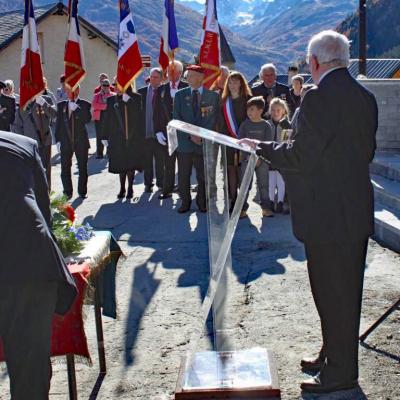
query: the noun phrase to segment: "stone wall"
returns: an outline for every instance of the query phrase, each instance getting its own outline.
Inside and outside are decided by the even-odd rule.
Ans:
[[[393,149],[400,150],[400,79],[387,79],[377,80],[368,79],[359,81],[376,95],[379,111],[379,125],[377,135],[377,141],[378,149],[393,150]]]

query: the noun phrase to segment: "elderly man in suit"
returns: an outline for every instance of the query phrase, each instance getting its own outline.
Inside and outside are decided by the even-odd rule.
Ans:
[[[349,74],[347,67],[349,63],[349,41],[345,36],[333,31],[324,31],[312,38],[309,44],[307,57],[313,79],[317,85],[307,92],[302,102],[298,119],[298,129],[294,142],[280,145],[244,140],[247,144],[260,148],[256,152],[284,173],[291,200],[292,221],[294,233],[298,239],[304,242],[312,293],[321,322],[323,346],[317,359],[305,359],[300,363],[304,370],[319,371],[317,377],[303,382],[301,386],[304,392],[325,393],[356,387],[358,378],[358,341],[363,283],[368,238],[373,232],[374,221],[373,206],[373,192],[369,175],[369,164],[373,159],[376,146],[377,108],[375,97]]]
[[[262,96],[264,99],[266,104],[265,106],[264,113],[268,113],[269,105],[273,98],[278,97],[287,102],[290,110],[292,107],[292,99],[290,93],[289,87],[281,83],[277,82],[277,72],[276,68],[274,64],[269,63],[262,66],[260,70],[259,75],[261,82],[258,82],[251,88],[253,96]],[[270,117],[267,114],[265,117],[266,118]]]
[[[6,84],[0,80],[0,130],[6,131],[10,131],[10,125],[14,122],[15,116],[15,108],[16,110],[15,102],[15,98],[7,95],[3,92],[6,87]]]
[[[1,188],[0,207],[2,211],[0,219],[0,248],[2,259],[0,266],[0,334],[4,347],[5,358],[10,379],[11,399],[47,399],[50,385],[50,353],[52,317],[54,313],[66,314],[76,295],[76,287],[50,231],[51,221],[50,204],[45,174],[38,151],[37,142],[29,138],[1,131],[0,136],[0,168],[8,173],[3,173],[0,180]]]
[[[204,71],[202,67],[197,65],[192,65],[187,68],[187,80],[190,87],[179,90],[175,95],[173,117],[178,120],[193,124],[211,130],[215,130],[220,106],[220,96],[216,93],[209,90],[203,87]],[[180,196],[182,203],[177,212],[184,213],[190,210],[191,203],[190,184],[190,179],[193,165],[195,167],[198,186],[196,202],[200,212],[206,212],[206,199],[205,188],[204,165],[202,146],[202,142],[200,138],[183,133],[178,133],[178,183]]]
[[[162,69],[157,67],[151,69],[149,78],[150,80],[148,85],[141,88],[138,91],[142,99],[142,117],[143,115],[142,125],[144,129],[145,145],[144,150],[144,154],[146,165],[144,171],[145,192],[152,193],[154,184],[153,179],[154,175],[153,160],[155,163],[156,186],[161,189],[163,185],[164,173],[164,151],[162,146],[157,139],[155,125],[155,119],[158,117],[155,105],[159,96],[159,88],[162,82],[163,74]]]
[[[181,81],[181,77],[183,72],[183,67],[182,63],[176,60],[170,62],[168,69],[168,82],[162,85],[159,89],[159,95],[156,100],[155,104],[154,123],[154,129],[156,133],[156,137],[164,152],[164,178],[162,188],[162,192],[159,196],[159,199],[166,199],[172,196],[175,183],[176,151],[171,155],[168,154],[167,131],[167,125],[172,118],[173,114],[173,103],[176,92],[181,89],[185,88],[189,85],[185,82]]]
[[[57,106],[57,120],[55,134],[56,142],[60,148],[61,158],[61,176],[64,194],[71,199],[73,192],[73,188],[71,176],[72,158],[75,152],[78,165],[79,174],[78,183],[78,193],[81,198],[86,198],[87,194],[87,188],[88,174],[87,169],[88,155],[88,151],[90,147],[86,126],[91,120],[91,104],[86,100],[79,98],[79,85],[74,92],[67,89],[69,100],[59,102]]]
[[[16,133],[29,137],[37,141],[39,147],[39,151],[43,165],[46,171],[47,182],[50,190],[51,174],[51,152],[52,138],[51,127],[52,121],[56,116],[56,108],[50,96],[44,95],[37,97],[35,101],[30,102],[24,110],[20,108],[17,110],[14,125]]]

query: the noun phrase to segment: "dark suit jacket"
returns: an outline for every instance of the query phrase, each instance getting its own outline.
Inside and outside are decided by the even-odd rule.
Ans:
[[[69,117],[68,106],[68,101],[63,101],[57,104],[57,120],[55,134],[56,142],[61,142],[61,152],[67,152],[74,151],[78,149],[89,149],[90,146],[86,126],[91,120],[91,114],[90,110],[91,106],[90,102],[82,99],[77,99],[78,108],[71,114],[71,118]],[[72,136],[74,142],[72,144]]]
[[[0,215],[0,250],[3,260],[0,264],[0,284],[11,284],[29,282],[45,282],[54,281],[59,283],[57,312],[62,314],[67,311],[75,297],[76,291],[74,281],[65,264],[64,259],[54,241],[50,231],[51,219],[49,196],[45,173],[39,156],[37,143],[32,139],[14,133],[0,132],[0,169],[8,172],[1,175],[0,186],[2,195],[0,199],[0,207],[2,211]]]
[[[289,87],[283,84],[277,82],[272,90],[272,97],[278,97],[284,100],[288,103],[289,109],[291,109],[294,107],[292,103],[292,97],[290,93]],[[269,90],[262,82],[258,82],[251,88],[253,96],[263,96],[265,103],[265,107],[264,112],[266,113],[268,112],[269,104],[268,102]]]
[[[373,159],[376,146],[375,138],[377,127],[377,105],[374,95],[352,78],[346,68],[331,71],[317,87],[310,90],[303,99],[300,110],[297,134],[293,145],[262,144],[258,153],[270,161],[272,165],[283,172],[288,188],[291,205],[293,228],[295,235],[299,240],[310,243],[346,242],[364,240],[373,233],[374,220],[373,209],[373,191],[369,175],[369,164]]]
[[[107,107],[104,113],[104,124],[103,135],[103,139],[109,140],[109,172],[114,173],[124,173],[128,171],[138,170],[142,170],[145,164],[144,149],[144,139],[142,123],[142,107],[141,96],[137,93],[131,92],[129,101],[125,103],[122,99],[122,96],[112,96],[107,99]],[[128,132],[124,129],[128,126]],[[126,123],[125,116],[127,116],[127,125]],[[125,107],[127,111],[125,114]]]
[[[167,138],[167,125],[173,117],[173,99],[171,95],[170,87],[170,83],[168,82],[160,86],[159,91],[159,96],[157,96],[156,101],[154,107],[154,113],[153,117],[154,125],[155,132],[163,132]],[[178,85],[178,90],[188,87],[188,85],[186,82],[180,81]]]
[[[4,108],[5,110],[1,113],[0,114],[0,130],[6,131],[10,131],[10,125],[14,122],[15,116],[15,112],[16,108],[15,103],[15,98],[4,95],[0,95],[0,108]]]
[[[192,103],[192,95],[191,88],[187,87],[178,91],[175,96],[173,118],[182,121],[211,130],[216,130],[220,108],[220,96],[216,93],[205,88],[203,90],[200,100],[200,106],[201,110],[200,114],[197,118],[193,112]],[[198,153],[202,153],[202,145],[197,145],[190,139],[190,135],[186,133],[180,132],[178,134],[178,152],[189,153],[195,152]]]

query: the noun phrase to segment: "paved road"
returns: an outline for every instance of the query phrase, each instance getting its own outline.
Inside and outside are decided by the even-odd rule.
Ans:
[[[116,195],[119,189],[118,177],[107,172],[107,160],[96,160],[92,154],[89,159],[89,176],[88,198],[83,200],[72,198],[79,220],[89,222],[97,229],[110,229],[118,240],[126,256],[119,264],[117,282],[119,320],[104,319],[108,372],[103,381],[95,385],[98,374],[93,310],[88,306],[86,323],[88,339],[95,366],[77,365],[77,376],[80,398],[154,400],[172,399],[181,358],[185,353],[192,328],[199,317],[199,311],[208,283],[208,253],[206,216],[193,210],[190,214],[180,215],[176,213],[177,195],[161,203],[156,194],[145,194],[142,176],[138,176],[134,187],[135,195],[133,201],[117,200]],[[259,207],[252,201],[248,219],[240,221],[233,245],[233,269],[229,307],[229,322],[233,328],[233,340],[238,348],[265,347],[276,353],[283,400],[301,399],[299,383],[304,377],[298,367],[300,357],[316,352],[320,346],[318,320],[312,301],[306,271],[303,247],[292,235],[290,217],[281,215],[274,218],[262,219]],[[360,364],[361,370],[361,390],[319,398],[328,399],[399,399],[400,319],[397,312],[367,341],[375,350],[361,348]],[[400,279],[399,256],[372,242],[369,249],[362,325],[363,329],[379,315],[399,295]],[[68,399],[67,378],[64,365],[55,362],[50,399]],[[57,163],[53,169],[53,190],[61,193],[60,167]],[[7,399],[7,377],[3,374],[0,378],[0,399]],[[210,338],[206,331],[200,342],[199,350],[210,349]],[[76,174],[73,181],[76,188]]]

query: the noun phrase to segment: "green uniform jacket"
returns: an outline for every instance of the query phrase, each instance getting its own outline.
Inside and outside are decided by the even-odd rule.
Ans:
[[[217,122],[218,115],[220,108],[220,96],[216,93],[205,88],[203,88],[200,103],[200,115],[196,118],[193,112],[192,103],[192,95],[191,88],[189,87],[177,91],[174,102],[173,118],[179,120],[211,130],[215,130]],[[197,145],[190,139],[190,135],[183,132],[178,132],[178,152],[187,153],[202,153],[202,145]]]

